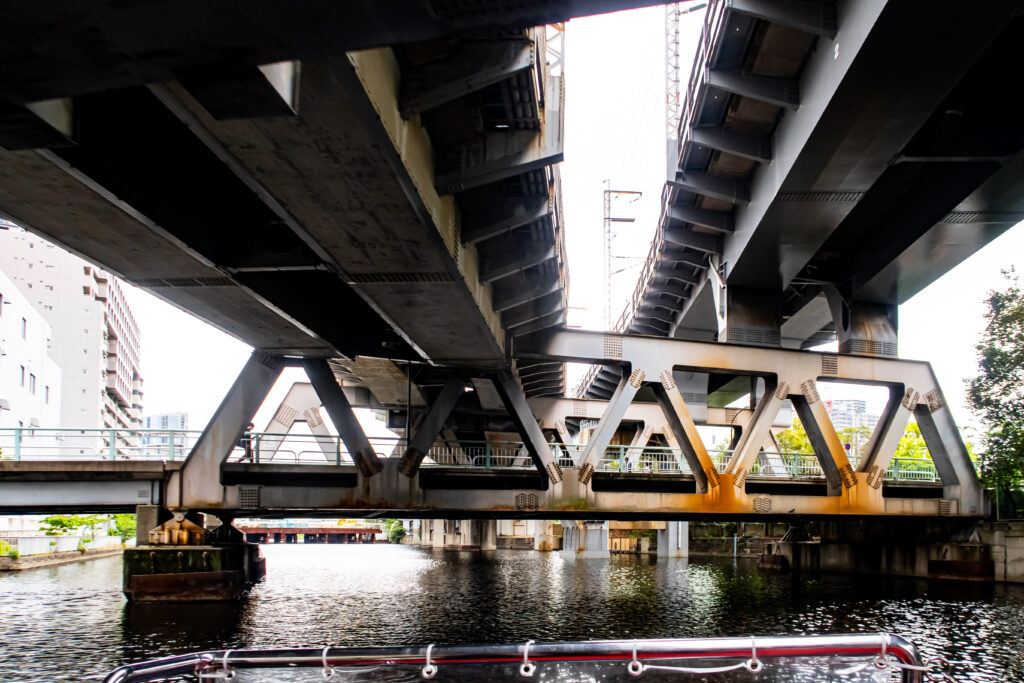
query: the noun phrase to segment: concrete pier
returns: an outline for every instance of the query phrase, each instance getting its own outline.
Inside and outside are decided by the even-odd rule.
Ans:
[[[559,538],[555,535],[554,522],[549,520],[532,520],[534,536],[534,550],[544,552],[554,551],[559,549]]]
[[[145,539],[142,545],[124,550],[123,569],[123,592],[131,602],[171,602],[230,601],[240,599],[251,585],[261,580],[266,575],[266,566],[257,544],[247,543],[243,533],[232,525],[232,519],[224,519],[219,526],[207,530],[204,516],[196,514],[170,516],[166,511],[150,506],[139,506],[137,513],[137,539]],[[149,526],[163,517],[170,517],[164,522],[154,527]]]
[[[475,519],[473,520],[461,520],[458,525],[458,549],[462,551],[492,551],[497,549],[497,520],[489,520]]]
[[[657,557],[664,557],[685,558],[689,556],[689,523],[684,521],[671,521],[665,523],[665,528],[657,531]]]
[[[562,552],[576,557],[593,558],[610,558],[609,533],[609,521],[563,521],[563,537]]]
[[[771,555],[763,564],[796,571],[832,571],[948,579],[995,580],[994,547],[982,540],[983,525],[954,519],[910,520],[891,520],[850,520],[821,522],[821,538],[811,538],[798,527],[793,529],[780,541],[773,544]]]

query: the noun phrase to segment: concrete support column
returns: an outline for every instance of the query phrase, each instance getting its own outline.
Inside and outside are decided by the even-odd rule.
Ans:
[[[446,525],[446,520],[430,520],[431,536],[430,534],[431,546],[436,549],[445,547]]]
[[[840,354],[866,355],[893,358],[897,357],[898,308],[895,304],[880,303],[851,300],[845,297],[834,286],[826,289],[826,295],[835,325]]]
[[[558,539],[554,532],[554,522],[550,520],[534,520],[530,523],[533,525],[534,545],[534,550],[545,552],[553,551],[558,549]]]
[[[728,287],[726,294],[726,313],[723,326],[719,331],[719,341],[777,348],[781,346],[781,319],[779,312],[782,308],[779,293],[772,291],[757,290],[738,287]]]
[[[659,529],[657,533],[657,557],[665,557],[684,558],[688,557],[688,543],[689,539],[688,522],[682,521],[668,521],[665,529]]]
[[[445,384],[433,405],[411,435],[407,435],[407,447],[401,458],[398,468],[399,472],[410,478],[415,476],[424,458],[442,430],[445,423],[465,389],[466,380],[457,376],[449,379]]]
[[[575,557],[594,558],[610,558],[609,543],[609,523],[605,521],[563,521],[563,546],[562,551]]]
[[[160,518],[160,507],[155,505],[138,505],[136,508],[136,547],[140,547],[149,544],[149,531],[155,528],[161,523]]]
[[[475,520],[461,520],[459,525],[460,531],[458,539],[459,550],[483,551],[492,551],[497,549],[497,520],[473,519]]]

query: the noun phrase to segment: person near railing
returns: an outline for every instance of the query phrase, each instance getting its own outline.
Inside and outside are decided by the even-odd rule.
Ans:
[[[254,423],[250,422],[240,438],[238,442],[238,447],[243,449],[244,453],[239,462],[252,461],[253,459],[252,432],[254,428]]]

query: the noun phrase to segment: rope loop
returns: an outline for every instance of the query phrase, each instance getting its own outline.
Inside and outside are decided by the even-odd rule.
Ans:
[[[434,677],[439,669],[431,661],[431,651],[435,644],[429,644],[426,650],[426,662],[421,672],[422,677],[425,679],[430,679]]]
[[[535,640],[528,640],[524,647],[523,663],[520,667],[519,671],[521,676],[528,678],[532,677],[536,669],[536,665],[529,661],[528,653],[530,645],[534,644]]]

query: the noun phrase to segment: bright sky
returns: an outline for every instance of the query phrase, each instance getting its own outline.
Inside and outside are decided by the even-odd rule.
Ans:
[[[566,124],[565,161],[561,167],[570,281],[571,326],[604,330],[602,194],[606,178],[612,189],[642,191],[644,196],[633,204],[615,204],[615,214],[636,217],[636,223],[618,223],[612,253],[624,256],[645,256],[654,232],[666,170],[665,133],[664,8],[653,8],[571,21],[566,32]],[[977,365],[973,348],[982,330],[985,292],[1002,286],[1000,271],[1014,265],[1024,271],[1024,233],[1019,224],[900,308],[899,350],[901,357],[931,361],[958,422],[965,425],[973,419],[963,406],[963,379],[973,374]],[[193,429],[202,429],[247,359],[249,347],[138,289],[128,287],[130,300],[141,331],[146,414],[186,411]],[[639,268],[635,265],[612,277],[613,318],[617,318],[636,281]],[[302,371],[286,371],[255,419],[260,430],[293,381],[305,379]],[[682,46],[683,80],[687,79],[694,41],[699,33],[702,13],[682,18],[690,41]],[[617,258],[613,270],[639,262]],[[363,420],[378,435],[383,428],[379,422]]]

